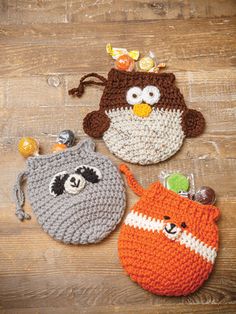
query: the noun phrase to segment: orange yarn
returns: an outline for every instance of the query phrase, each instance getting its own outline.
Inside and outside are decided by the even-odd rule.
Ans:
[[[218,247],[218,229],[216,223],[219,216],[219,209],[211,205],[203,205],[183,197],[165,188],[158,182],[154,183],[147,189],[143,189],[134,178],[127,166],[121,164],[120,169],[126,175],[128,183],[132,190],[141,197],[139,201],[133,206],[131,212],[128,214],[120,232],[118,244],[119,255],[122,265],[132,279],[145,289],[155,294],[173,296],[187,295],[198,289],[208,277],[212,270],[217,253]]]

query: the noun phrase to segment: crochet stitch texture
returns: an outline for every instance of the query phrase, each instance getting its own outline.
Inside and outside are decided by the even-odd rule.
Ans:
[[[98,242],[105,238],[116,226],[120,221],[123,215],[126,201],[123,182],[118,170],[108,158],[94,151],[95,145],[89,138],[80,143],[75,147],[67,149],[62,152],[50,155],[29,158],[27,161],[27,170],[26,175],[28,179],[28,192],[30,203],[39,223],[46,232],[55,239],[65,243],[78,244],[85,244]],[[16,214],[22,220],[27,217],[22,208],[24,200],[23,194],[20,190],[20,183],[23,178],[23,173],[19,177],[14,189],[17,206]]]
[[[184,98],[179,89],[175,85],[175,77],[173,73],[124,72],[114,69],[110,69],[107,80],[103,77],[95,73],[89,74],[81,78],[79,86],[69,91],[71,95],[81,97],[84,91],[84,86],[93,84],[105,86],[105,87],[100,103],[99,110],[90,112],[84,119],[83,126],[84,130],[89,136],[97,138],[102,137],[109,150],[117,156],[125,161],[144,165],[157,163],[167,159],[176,153],[182,145],[185,137],[194,137],[200,135],[203,131],[205,124],[204,116],[199,112],[192,109],[188,109],[185,103]],[[88,77],[95,77],[101,81],[97,82],[91,80],[87,80]]]
[[[136,194],[140,196],[140,200],[133,206],[124,223],[121,228],[118,243],[118,248],[120,260],[122,265],[133,281],[137,283],[146,290],[159,295],[176,296],[187,295],[198,289],[208,277],[213,268],[218,248],[218,230],[216,222],[219,216],[219,209],[211,205],[203,205],[192,201],[164,188],[159,182],[154,183],[147,189],[143,189],[135,180],[128,168],[123,164],[120,169],[125,173],[129,185]]]

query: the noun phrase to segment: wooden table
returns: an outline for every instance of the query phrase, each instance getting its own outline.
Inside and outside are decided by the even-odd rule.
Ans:
[[[146,0],[127,1],[97,0],[80,1],[70,0],[5,0],[0,3],[0,127],[1,133],[0,146],[1,150],[0,201],[0,308],[3,313],[166,313],[235,313],[236,309],[236,126],[236,70],[234,66],[236,58],[236,4],[234,0],[217,1],[213,0],[150,1]],[[87,246],[67,246],[56,242],[41,230],[34,216],[31,221],[19,222],[14,215],[14,205],[11,199],[11,191],[16,175],[26,164],[16,150],[18,140],[25,135],[36,137],[40,142],[43,153],[48,153],[59,131],[67,128],[75,130],[79,139],[86,137],[81,127],[83,118],[88,112],[97,108],[103,88],[91,87],[80,100],[68,96],[68,89],[76,86],[81,76],[92,71],[106,75],[113,63],[104,50],[109,41],[115,46],[143,51],[154,50],[162,61],[167,62],[168,70],[176,74],[177,84],[184,95],[188,106],[201,111],[206,119],[207,127],[203,136],[193,139],[187,139],[181,151],[171,159],[158,165],[145,167],[133,165],[131,169],[144,187],[157,179],[161,170],[176,169],[194,173],[197,186],[208,185],[216,190],[218,198],[217,202],[222,214],[219,224],[220,230],[220,249],[214,271],[205,285],[198,291],[190,296],[173,298],[156,296],[144,291],[125,275],[118,260],[117,243],[119,228],[107,239],[100,244]],[[117,165],[120,161],[109,153],[102,140],[97,140],[97,150],[109,156]],[[127,210],[137,199],[129,188]],[[31,213],[29,202],[24,208]]]

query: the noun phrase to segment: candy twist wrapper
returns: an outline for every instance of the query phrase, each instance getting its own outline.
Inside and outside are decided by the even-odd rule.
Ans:
[[[115,60],[117,60],[120,56],[125,55],[129,55],[133,60],[137,61],[139,59],[139,55],[140,55],[139,51],[137,50],[128,51],[127,49],[123,48],[113,48],[109,42],[106,46],[106,50],[109,55]]]

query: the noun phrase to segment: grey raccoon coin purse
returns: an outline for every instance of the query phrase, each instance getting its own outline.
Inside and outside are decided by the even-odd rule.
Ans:
[[[37,219],[38,223],[42,226],[43,230],[55,239],[63,242],[67,244],[86,244],[99,242],[112,232],[120,221],[123,215],[126,203],[124,187],[122,179],[118,170],[109,159],[99,153],[95,152],[95,144],[90,138],[82,141],[76,146],[59,153],[55,153],[50,155],[31,157],[27,159],[27,166],[25,171],[19,173],[14,187],[13,194],[16,204],[16,215],[20,220],[29,219],[30,217],[23,209],[24,202],[25,198],[21,186],[22,181],[27,178],[27,192],[32,209]]]

